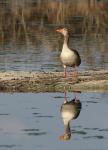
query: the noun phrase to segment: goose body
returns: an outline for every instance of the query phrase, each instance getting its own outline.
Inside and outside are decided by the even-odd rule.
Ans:
[[[66,78],[66,67],[68,66],[76,68],[77,65],[78,67],[81,63],[81,59],[79,54],[77,50],[71,49],[68,47],[68,43],[69,37],[68,32],[66,28],[62,28],[64,29],[59,29],[55,31],[62,33],[64,36],[64,41],[62,51],[60,55],[60,58],[64,68],[64,75]]]
[[[61,61],[62,61],[63,65],[72,67],[79,66],[81,62],[80,57],[76,50],[70,50],[69,48],[65,48],[63,47],[60,57]]]
[[[74,99],[70,101],[65,103],[61,106],[61,111],[60,109],[61,114],[64,124],[68,124],[69,121],[73,119],[76,119],[78,116],[80,112],[81,108],[81,102],[78,100]]]
[[[63,119],[65,133],[64,134],[60,136],[60,140],[69,140],[71,136],[70,121],[77,118],[79,116],[81,109],[81,102],[78,100],[74,99],[68,102],[68,100],[67,102],[66,100],[64,104],[62,104],[60,112],[61,113],[62,121]]]

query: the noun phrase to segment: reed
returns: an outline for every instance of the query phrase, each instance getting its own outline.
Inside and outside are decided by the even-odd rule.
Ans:
[[[106,2],[99,2],[96,0],[67,0],[58,1],[50,0],[39,0],[35,1],[31,0],[7,0],[1,3],[0,4],[0,41],[3,41],[9,37],[9,36],[15,40],[16,40],[21,37],[23,32],[24,39],[25,38],[28,42],[28,38],[27,33],[32,31],[33,29],[32,23],[38,25],[38,27],[44,28],[46,23],[47,24],[56,24],[57,26],[62,25],[66,25],[73,28],[73,32],[76,33],[95,33],[97,34],[102,33],[106,33],[108,30],[108,3]]]

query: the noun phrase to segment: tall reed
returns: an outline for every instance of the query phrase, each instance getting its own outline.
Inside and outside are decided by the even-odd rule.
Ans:
[[[105,33],[108,29],[108,3],[103,2],[99,2],[96,0],[61,0],[63,1],[55,0],[39,0],[35,1],[31,0],[7,0],[0,4],[0,41],[5,41],[3,40],[9,37],[14,38],[12,39],[17,40],[17,38],[21,37],[23,32],[26,40],[28,41],[28,35],[27,33],[33,30],[32,24],[37,24],[43,28],[44,28],[45,24],[49,24],[64,25],[70,26],[72,27],[74,32],[83,33],[91,33],[93,32],[97,34],[100,33]]]

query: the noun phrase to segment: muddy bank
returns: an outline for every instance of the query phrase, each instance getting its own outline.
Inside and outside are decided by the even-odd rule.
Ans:
[[[63,73],[61,72],[30,72],[14,71],[0,72],[0,91],[3,92],[62,92],[64,91],[64,87],[69,91],[74,91],[72,90],[79,91],[101,91],[108,92],[108,70],[101,70],[99,71],[85,71],[79,72],[79,75],[77,80],[72,79],[72,77],[71,73],[68,74],[68,78],[66,79],[63,78]]]

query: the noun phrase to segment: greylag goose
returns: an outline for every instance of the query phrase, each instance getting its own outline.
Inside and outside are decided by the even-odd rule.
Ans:
[[[74,97],[71,101],[67,101],[67,99],[65,96],[64,101],[64,102],[61,107],[60,114],[61,112],[62,121],[63,119],[65,133],[58,138],[61,140],[68,140],[72,137],[71,136],[70,121],[77,118],[79,115],[81,110],[81,106],[82,106],[80,101],[76,99],[76,95],[75,98]]]
[[[68,31],[66,28],[60,28],[62,29],[57,29],[56,31],[63,34],[64,38],[64,41],[62,51],[60,57],[62,64],[63,62],[64,72],[64,77],[66,78],[67,77],[66,70],[67,66],[73,67],[74,69],[74,74],[73,74],[75,78],[77,77],[77,73],[76,66],[79,66],[81,63],[81,59],[79,54],[77,50],[71,49],[68,47],[69,36]]]

